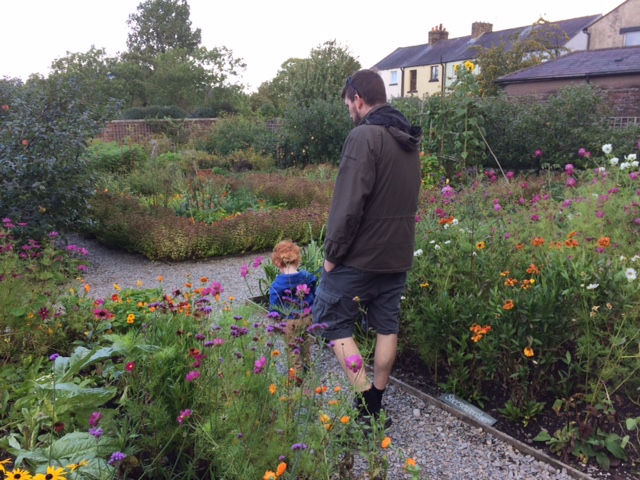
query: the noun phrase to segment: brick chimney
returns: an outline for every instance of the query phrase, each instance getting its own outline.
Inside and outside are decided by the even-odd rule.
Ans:
[[[472,31],[471,35],[474,39],[480,36],[485,33],[491,33],[493,25],[491,23],[481,22],[473,22],[472,25]]]
[[[438,41],[443,40],[448,40],[449,32],[440,24],[439,26],[433,27],[431,31],[429,31],[428,38],[428,42],[429,46],[435,45]]]

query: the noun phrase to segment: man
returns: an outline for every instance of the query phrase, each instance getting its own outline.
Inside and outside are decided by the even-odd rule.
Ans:
[[[325,255],[324,268],[313,308],[314,323],[327,323],[323,335],[332,342],[334,353],[357,393],[356,404],[364,421],[379,417],[382,399],[396,355],[401,295],[406,284],[406,272],[412,268],[415,237],[415,217],[421,180],[419,149],[421,128],[411,126],[403,114],[386,103],[386,93],[383,79],[374,71],[363,69],[347,79],[341,95],[356,126],[350,133],[344,143],[330,211],[324,245]],[[353,338],[354,325],[364,311],[369,328],[376,330],[373,383],[369,382],[365,369],[349,368],[344,359],[360,357],[359,349]]]

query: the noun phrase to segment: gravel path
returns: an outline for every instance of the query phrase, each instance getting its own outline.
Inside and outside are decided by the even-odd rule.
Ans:
[[[576,477],[522,453],[480,428],[469,425],[447,412],[408,393],[398,386],[390,385],[384,399],[386,408],[394,423],[388,433],[392,440],[392,445],[406,456],[416,460],[422,471],[421,478],[436,480],[456,480],[549,479],[568,480]],[[233,295],[238,302],[259,294],[258,281],[263,275],[262,269],[251,268],[253,260],[258,256],[269,257],[269,252],[174,264],[150,261],[141,256],[106,248],[93,241],[71,236],[70,242],[87,249],[90,266],[83,279],[91,286],[90,295],[97,298],[106,297],[114,293],[114,282],[125,288],[136,288],[137,281],[141,281],[144,288],[159,286],[158,276],[164,277],[161,284],[166,291],[182,288],[184,283],[205,277],[221,283],[224,289],[223,297]],[[332,353],[324,348],[314,347],[314,363],[319,370],[327,375],[344,377]],[[388,458],[391,463],[388,479],[392,480],[410,478],[402,469],[404,460],[389,449]],[[352,478],[366,479],[363,460],[356,460]],[[239,273],[243,263],[251,265],[246,283]]]

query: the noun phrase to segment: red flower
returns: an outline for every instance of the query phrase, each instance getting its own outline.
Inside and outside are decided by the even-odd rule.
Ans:
[[[131,362],[127,364],[126,363],[125,370],[129,372],[135,369],[136,365],[136,363],[135,362]]]

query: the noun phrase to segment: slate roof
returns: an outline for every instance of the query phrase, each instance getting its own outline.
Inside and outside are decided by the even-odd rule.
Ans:
[[[478,57],[478,51],[476,47],[490,48],[502,42],[509,43],[515,35],[526,36],[531,30],[532,26],[525,26],[495,32],[485,33],[474,39],[471,35],[447,40],[441,40],[432,46],[425,44],[407,47],[400,47],[372,67],[381,71],[399,68],[432,65],[440,63],[447,63],[472,59]],[[556,25],[571,38],[578,34],[581,30],[601,18],[600,14],[566,20],[550,22]]]
[[[622,47],[597,50],[577,51],[554,59],[504,76],[497,79],[495,83],[502,84],[519,83],[553,78],[558,79],[592,77],[613,75],[640,74],[640,46],[635,47]]]

